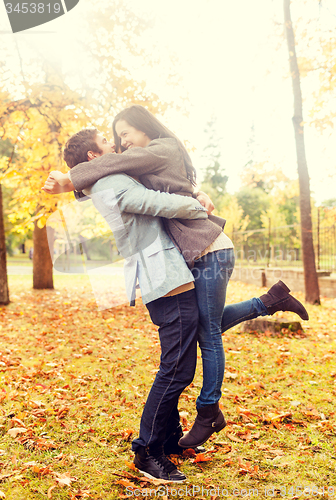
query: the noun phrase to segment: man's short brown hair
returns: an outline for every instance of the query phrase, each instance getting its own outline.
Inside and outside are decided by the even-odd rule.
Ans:
[[[95,129],[84,129],[73,135],[67,142],[64,149],[63,156],[65,161],[70,169],[80,163],[88,161],[88,152],[91,151],[101,154],[104,152],[97,145],[96,141],[98,130],[94,128]]]

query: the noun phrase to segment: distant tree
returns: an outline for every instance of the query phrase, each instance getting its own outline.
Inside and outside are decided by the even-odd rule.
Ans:
[[[206,158],[207,165],[204,170],[204,177],[200,188],[211,196],[216,207],[219,211],[222,204],[222,198],[226,191],[226,185],[228,180],[228,176],[224,174],[225,170],[222,164],[220,146],[220,139],[217,135],[216,130],[216,119],[212,118],[207,124],[205,131],[207,138],[207,143],[203,151],[202,157]]]
[[[262,221],[261,217],[263,213],[265,213],[269,209],[271,197],[260,187],[256,187],[244,186],[237,192],[235,194],[238,204],[243,210],[243,217],[249,216],[249,222],[247,226],[248,230],[254,229],[258,229],[262,228]]]
[[[7,273],[6,252],[5,233],[4,229],[3,214],[2,188],[0,183],[0,303],[5,305],[9,303],[9,294]]]
[[[336,200],[327,200],[326,202],[322,203],[319,212],[321,226],[325,227],[329,227],[334,226],[335,228],[336,222]]]
[[[294,99],[294,110],[293,123],[295,134],[300,194],[301,233],[303,262],[305,283],[305,295],[306,301],[312,304],[320,304],[320,299],[318,279],[316,269],[315,256],[313,240],[311,211],[310,192],[310,184],[305,151],[302,101],[302,96],[300,80],[300,73],[297,60],[295,39],[290,10],[290,0],[284,0],[284,16],[287,41]]]
[[[336,208],[336,198],[330,198],[332,199],[324,200],[321,205],[326,208],[333,209],[331,208]]]
[[[8,283],[7,268],[6,245],[3,202],[2,187],[0,182],[0,304],[7,305],[9,302],[9,292]],[[7,159],[9,155],[11,147],[10,141],[0,141],[0,176],[7,167],[8,169],[8,163]],[[3,99],[8,98],[3,93]]]

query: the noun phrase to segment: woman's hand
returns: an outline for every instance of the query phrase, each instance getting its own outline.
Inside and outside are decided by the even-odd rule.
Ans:
[[[42,189],[44,191],[49,194],[59,194],[61,193],[73,191],[75,189],[68,177],[67,179],[68,183],[66,185],[62,185],[56,180],[52,174],[56,173],[55,172],[51,172]],[[55,171],[57,172],[57,174],[61,172]]]
[[[214,209],[215,208],[209,196],[205,193],[201,191],[200,190],[197,194],[197,199],[202,206],[206,209],[208,215],[210,215]]]
[[[54,180],[58,182],[61,186],[65,186],[71,182],[68,176],[68,175],[56,170],[57,171],[51,171],[49,174],[49,178]]]

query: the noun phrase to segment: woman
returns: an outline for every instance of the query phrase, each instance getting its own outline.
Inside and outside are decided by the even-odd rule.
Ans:
[[[221,396],[221,387],[224,375],[225,361],[221,333],[243,321],[257,317],[272,314],[279,310],[286,310],[298,313],[302,319],[309,319],[305,307],[289,294],[289,289],[281,282],[277,283],[263,296],[225,307],[227,285],[234,267],[234,254],[232,242],[222,231],[223,219],[210,217],[206,220],[189,221],[185,220],[162,219],[166,230],[175,244],[180,250],[194,275],[200,321],[198,340],[202,354],[203,372],[203,386],[196,402],[197,416],[192,429],[180,439],[179,444],[186,448],[199,446],[207,440],[213,432],[218,432],[225,427],[226,423],[218,402]],[[142,184],[151,189],[192,196],[196,179],[196,173],[186,149],[173,133],[142,106],[134,105],[124,110],[114,118],[113,129],[117,150],[125,152],[119,155],[108,154],[76,166],[71,171],[71,180],[76,189],[80,191],[96,182],[100,178],[113,173],[122,172],[137,177]],[[61,183],[65,184],[70,178],[63,174],[51,173]]]

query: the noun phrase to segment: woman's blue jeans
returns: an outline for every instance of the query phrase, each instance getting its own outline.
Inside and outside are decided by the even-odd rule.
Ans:
[[[212,252],[195,261],[192,271],[195,279],[195,284],[199,313],[199,323],[198,340],[202,355],[203,373],[203,386],[196,402],[197,409],[217,402],[220,398],[225,366],[225,358],[222,341],[222,333],[232,327],[244,321],[268,314],[265,306],[259,298],[255,298],[235,304],[225,305],[227,285],[234,269],[234,248]]]

